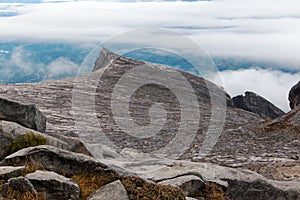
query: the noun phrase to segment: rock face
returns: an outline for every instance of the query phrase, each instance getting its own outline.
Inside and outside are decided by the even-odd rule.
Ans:
[[[134,141],[132,137],[128,137],[123,131],[119,129],[114,120],[111,109],[111,96],[115,85],[125,73],[134,67],[143,64],[144,62],[125,58],[112,53],[107,50],[104,50],[95,65],[95,71],[85,76],[77,77],[77,82],[86,84],[86,86],[76,88],[79,94],[83,95],[84,99],[88,99],[91,94],[95,91],[95,85],[92,81],[103,72],[101,79],[96,89],[94,107],[87,106],[79,116],[73,116],[74,109],[72,106],[75,78],[70,78],[61,80],[28,84],[6,85],[1,85],[0,90],[0,96],[22,102],[30,102],[36,104],[47,117],[47,125],[46,134],[59,139],[62,135],[75,137],[79,134],[74,121],[74,117],[80,118],[82,122],[86,122],[83,132],[99,133],[99,124],[107,135],[113,135],[110,139],[121,148],[128,148],[143,149],[149,151],[162,146],[167,142],[178,129],[178,124],[180,120],[178,117],[180,111],[178,101],[175,101],[176,97],[169,91],[163,88],[152,85],[148,85],[131,98],[131,108],[137,110],[132,113],[133,118],[138,124],[145,125],[150,122],[149,111],[149,106],[158,102],[164,104],[170,117],[168,125],[158,134],[147,141],[145,146],[144,141]],[[253,113],[231,107],[228,107],[226,113],[226,119],[222,133],[212,152],[203,159],[198,161],[211,162],[228,166],[237,167],[246,167],[254,165],[276,162],[290,162],[290,156],[294,154],[293,152],[300,152],[299,145],[294,142],[298,138],[293,134],[287,133],[283,135],[279,132],[269,132],[266,134],[257,129],[262,120],[262,118]],[[199,104],[201,115],[199,126],[195,140],[190,147],[182,157],[182,159],[191,159],[198,156],[199,150],[203,141],[211,119],[211,108],[210,95],[207,88],[206,83],[203,79],[184,72],[180,72],[189,80],[195,91]],[[174,69],[157,65],[149,65],[153,68],[163,71],[174,71]],[[92,115],[89,113],[95,113],[98,119],[97,123],[88,123]],[[86,138],[95,144],[95,138]],[[94,104],[88,101],[83,103],[87,105]],[[97,148],[92,151],[98,153]]]
[[[299,105],[300,103],[300,82],[297,83],[297,84],[292,87],[289,93],[289,96],[290,108],[293,109]]]
[[[284,112],[262,97],[252,92],[245,92],[245,96],[240,95],[232,98],[235,107],[238,108],[243,109],[247,111],[255,113],[259,115],[263,118],[269,119],[273,119],[278,117],[284,114]]]
[[[0,119],[8,121],[12,121],[22,125],[29,128],[42,132],[45,132],[46,128],[46,118],[44,115],[35,105],[31,104],[21,104],[17,102],[8,100],[6,99],[0,98]]]
[[[96,71],[100,69],[105,68],[105,67],[113,62],[119,58],[120,56],[107,49],[103,48],[98,58],[95,63],[95,65],[93,71]]]

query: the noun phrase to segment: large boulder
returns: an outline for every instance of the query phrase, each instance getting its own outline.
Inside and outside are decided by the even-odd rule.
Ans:
[[[88,155],[90,155],[90,154],[81,141],[77,138],[62,136],[58,137],[54,137],[22,126],[14,122],[0,120],[0,160],[4,159],[7,156],[11,153],[9,148],[6,148],[15,140],[19,140],[20,138],[25,136],[29,134],[33,134],[36,136],[41,136],[46,139],[46,144],[70,151],[81,153]]]
[[[29,128],[42,132],[45,132],[46,128],[46,118],[44,114],[33,104],[22,104],[15,101],[8,100],[3,98],[0,98],[0,119],[8,121],[12,121],[22,125]]]
[[[42,145],[40,146],[30,147],[19,151],[5,158],[0,164],[2,166],[17,166],[32,165],[38,167],[39,169],[43,169],[65,175],[69,177],[75,174],[96,172],[105,175],[109,173],[113,173],[113,171],[106,165],[89,156],[83,154],[75,153],[69,151],[63,150],[59,148],[47,145]]]
[[[46,200],[61,199],[78,200],[80,195],[80,190],[78,185],[71,179],[65,177],[54,172],[43,171],[37,170],[36,172],[32,173],[26,175],[26,177],[33,185],[37,192],[46,194]]]
[[[245,92],[245,96],[241,95],[231,98],[234,103],[234,107],[242,109],[251,112],[255,113],[261,116],[262,118],[273,119],[283,115],[284,113],[283,111],[264,98],[252,92]]]
[[[300,103],[300,80],[297,84],[292,87],[289,93],[289,96],[290,108],[293,109],[299,105]]]

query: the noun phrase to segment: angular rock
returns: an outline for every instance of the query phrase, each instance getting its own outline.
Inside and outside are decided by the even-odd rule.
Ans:
[[[3,185],[2,189],[2,193],[5,198],[6,196],[7,198],[9,189],[11,189],[18,192],[23,193],[28,192],[35,196],[37,195],[37,192],[31,182],[26,178],[21,176],[21,177],[12,178],[8,180],[8,182]]]
[[[105,48],[103,48],[100,54],[95,63],[95,65],[93,71],[96,71],[100,69],[105,67],[110,64],[115,60],[120,57],[120,56]]]
[[[293,86],[289,92],[289,97],[288,97],[290,104],[290,108],[293,109],[297,107],[300,103],[300,81],[295,85]]]
[[[97,161],[92,157],[82,154],[75,153],[60,149],[56,147],[45,145],[40,145],[42,146],[31,147],[21,150],[5,158],[0,164],[2,166],[23,166],[26,164],[31,164],[45,170],[51,171],[68,176],[71,176],[75,174],[96,172],[100,174],[106,175],[108,173],[113,173],[110,168],[106,165]]]
[[[37,136],[42,136],[47,140],[46,144],[49,145],[63,149],[79,153],[84,153],[82,154],[90,155],[90,154],[87,150],[83,144],[78,138],[74,138],[62,136],[56,138],[39,132],[22,126],[16,123],[8,121],[2,121],[4,120],[0,121],[0,160],[1,160],[10,154],[9,149],[5,147],[10,144],[11,144],[12,140],[14,140],[21,136],[25,135],[27,133],[33,133]]]
[[[14,177],[18,177],[22,175],[25,171],[25,167],[23,166],[19,167],[5,166],[0,166],[0,180],[7,180]]]
[[[126,189],[124,187],[120,180],[117,180],[102,187],[93,193],[92,193],[90,197],[86,198],[89,200],[102,200],[106,199],[113,200],[129,200]]]
[[[0,98],[0,118],[1,120],[12,121],[22,125],[23,126],[42,132],[45,132],[46,128],[46,118],[44,114],[33,104],[23,104],[13,101],[2,98]]]
[[[186,196],[189,196],[199,189],[204,187],[205,185],[204,181],[199,177],[198,176],[190,175],[183,175],[185,176],[181,176],[163,181],[157,183],[162,184],[176,186],[180,188]]]
[[[45,193],[46,195],[46,200],[61,199],[63,199],[78,200],[80,196],[80,189],[78,185],[72,179],[66,178],[65,177],[54,172],[43,171],[37,170],[36,172],[32,173],[26,175],[26,177],[33,185],[36,190],[41,193]]]
[[[268,118],[273,119],[283,115],[284,113],[283,111],[275,106],[270,102],[262,97],[252,92],[245,92],[245,96],[239,95],[238,96],[231,98],[234,103],[234,107],[246,110],[247,111],[255,113],[259,115],[264,118]]]

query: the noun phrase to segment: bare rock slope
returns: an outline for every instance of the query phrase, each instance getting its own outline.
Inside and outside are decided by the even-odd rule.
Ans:
[[[79,136],[92,144],[97,144],[97,134],[101,129],[107,136],[120,149],[115,152],[109,148],[102,149],[102,159],[109,164],[116,165],[125,170],[136,171],[138,166],[142,169],[152,170],[175,165],[165,161],[156,168],[157,160],[153,163],[129,163],[117,160],[125,157],[119,154],[121,149],[136,149],[139,153],[132,156],[133,157],[157,150],[171,141],[179,131],[179,126],[182,120],[180,116],[181,112],[180,105],[190,105],[187,115],[191,118],[195,116],[195,110],[199,109],[200,117],[197,123],[196,136],[188,147],[177,146],[185,150],[180,159],[198,161],[200,166],[189,161],[175,164],[183,166],[185,162],[194,169],[204,168],[209,171],[214,165],[204,166],[203,162],[207,162],[237,168],[245,168],[258,172],[267,178],[267,187],[261,191],[270,191],[275,191],[271,188],[276,188],[282,192],[282,196],[277,196],[284,198],[290,194],[285,192],[291,190],[292,199],[297,199],[299,182],[299,154],[300,150],[298,128],[299,121],[297,117],[300,112],[295,110],[273,121],[265,122],[259,115],[245,110],[229,107],[225,111],[225,120],[222,129],[218,126],[211,126],[211,124],[223,123],[218,121],[214,122],[215,116],[218,112],[214,113],[214,109],[222,111],[222,98],[225,97],[225,103],[230,104],[231,100],[225,92],[217,86],[199,77],[163,66],[130,59],[114,54],[108,50],[104,50],[97,61],[93,73],[79,77],[47,82],[29,84],[1,85],[0,90],[0,96],[6,98],[25,103],[35,104],[47,117],[47,127],[45,133],[49,136],[60,138],[64,137],[75,138]],[[114,115],[111,106],[115,88],[126,74],[144,64],[158,73],[180,73],[190,84],[196,97],[197,104],[194,108],[188,100],[180,104],[178,99],[169,88],[156,84],[147,84],[135,90],[129,100],[129,110],[130,116],[135,123],[142,127],[151,123],[151,107],[157,103],[166,110],[161,117],[152,119],[165,122],[158,134],[145,138],[137,138],[128,134],[118,126]],[[199,151],[209,131],[221,131],[221,135],[211,152],[205,158],[199,157]],[[181,87],[179,80],[171,79],[183,96],[193,94]],[[79,113],[74,103],[74,93],[76,99],[80,93],[83,106]],[[217,180],[229,179],[226,184],[239,184],[226,177],[222,177],[218,174]],[[266,182],[265,178],[256,174],[254,179],[248,180],[252,182],[261,179],[262,183]],[[129,76],[129,80],[138,81],[146,77],[134,76]],[[247,182],[244,178],[249,171],[242,171],[245,182],[243,190],[247,190]],[[283,127],[277,127],[277,120],[287,122]],[[120,86],[120,92],[131,86],[130,83]],[[147,173],[143,172],[139,175],[154,181]],[[232,170],[232,174],[239,173],[240,169]],[[126,101],[121,95],[118,103]],[[95,115],[98,123],[91,121]],[[84,124],[84,127],[78,127],[78,122]],[[3,163],[14,158],[9,156]],[[119,118],[124,121],[129,120],[121,116]],[[206,175],[212,180],[214,175]],[[274,179],[280,182],[269,181],[269,179]],[[214,105],[211,100],[212,96],[215,100]],[[181,175],[185,173],[184,170],[180,170]],[[231,194],[237,194],[237,189]],[[257,187],[250,190],[259,190]],[[84,133],[96,133],[93,135]],[[269,199],[276,197],[271,195]]]

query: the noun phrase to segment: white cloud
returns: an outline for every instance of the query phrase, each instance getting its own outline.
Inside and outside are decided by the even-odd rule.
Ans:
[[[6,38],[41,40],[58,40],[75,42],[98,42],[109,38],[114,35],[133,28],[154,27],[167,27],[182,32],[201,44],[213,55],[246,57],[252,59],[270,61],[284,66],[289,69],[300,70],[300,57],[298,53],[300,49],[300,2],[296,0],[278,0],[274,1],[268,0],[219,0],[217,1],[182,2],[107,2],[83,1],[56,3],[28,4],[14,6],[16,11],[24,14],[19,16],[0,18],[0,31],[0,36],[2,40]],[[9,11],[13,11],[12,5]]]
[[[288,94],[290,90],[300,79],[300,73],[294,74],[286,73],[279,71],[270,70],[254,69],[247,69],[243,70],[233,71],[229,70],[220,72],[219,75],[220,75],[225,89],[232,97],[238,95],[244,94],[245,91],[251,91],[256,93],[262,96],[280,108],[285,111],[289,111]],[[210,80],[214,82],[217,77],[210,77]]]
[[[47,67],[48,70],[47,73],[46,79],[51,79],[59,77],[57,76],[62,76],[67,77],[76,75],[77,71],[79,67],[77,64],[63,57],[60,57],[50,63]]]

